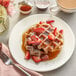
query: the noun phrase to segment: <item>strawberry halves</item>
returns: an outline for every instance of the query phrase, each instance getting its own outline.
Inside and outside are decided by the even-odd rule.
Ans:
[[[35,45],[39,45],[41,42],[41,40],[37,40],[39,41],[28,41],[28,44],[31,45],[31,44]]]
[[[48,35],[48,39],[51,40],[55,40],[55,36],[53,34],[49,34],[51,35]]]
[[[53,20],[49,20],[45,22],[48,24],[50,24],[56,21]]]
[[[57,32],[57,26],[54,30],[53,34],[56,36]]]
[[[40,63],[38,62],[42,61],[40,57],[34,56],[32,56],[33,61],[37,63]]]
[[[30,52],[28,50],[25,54],[25,59],[28,60],[30,59]]]
[[[32,35],[31,38],[32,41],[38,41],[38,38],[34,35]]]
[[[63,30],[62,28],[59,32],[62,34],[63,34]]]
[[[37,33],[41,33],[46,29],[42,28],[37,28],[33,30],[33,31]]]
[[[40,40],[34,35],[31,36],[31,41],[28,41],[29,46],[30,44],[35,45],[39,45],[41,42],[41,40]]]
[[[45,22],[48,24],[50,24],[51,28],[53,28],[52,23],[56,22],[53,20],[49,20]]]

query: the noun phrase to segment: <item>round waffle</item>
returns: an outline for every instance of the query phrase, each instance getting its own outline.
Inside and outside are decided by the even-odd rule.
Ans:
[[[58,28],[53,26],[52,27],[52,23],[54,23],[54,20],[49,20],[51,21],[41,22],[40,22],[34,25],[28,30],[23,34],[23,38],[24,40],[22,46],[26,49],[24,49],[26,57],[27,56],[29,56],[25,58],[28,59],[30,59],[29,55],[30,56],[31,56],[34,61],[37,62],[48,60],[53,59],[58,55],[62,48],[63,42],[63,30],[58,30]],[[29,53],[27,53],[28,50]],[[34,59],[33,57],[34,55]]]

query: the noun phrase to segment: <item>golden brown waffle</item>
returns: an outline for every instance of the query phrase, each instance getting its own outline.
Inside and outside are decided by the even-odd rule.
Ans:
[[[31,58],[32,58],[34,62],[38,63],[39,62],[53,59],[58,56],[58,55],[61,50],[63,43],[63,30],[58,30],[57,27],[52,26],[52,24],[54,21],[55,20],[52,20],[44,22],[39,22],[39,23],[34,25],[24,33],[22,37],[23,41],[22,45],[23,49],[25,52],[25,59],[28,60]]]
[[[37,55],[35,54],[39,55],[43,54],[48,54],[48,52],[55,52],[57,50],[61,50],[63,43],[63,34],[60,33],[58,29],[57,28],[57,32],[55,36],[55,40],[49,40],[48,37],[49,34],[53,34],[55,27],[51,27],[51,25],[44,22],[45,23],[39,24],[34,24],[36,25],[31,28],[26,32],[27,36],[27,38],[25,43],[27,44],[26,49],[29,50],[30,50],[30,51],[32,55]],[[36,46],[29,46],[27,43],[27,41],[30,41],[31,40],[31,36],[34,35],[38,38],[38,39],[42,41],[40,44],[35,47]],[[43,33],[37,34],[33,32],[33,28],[34,30],[36,28],[43,28],[46,30],[42,32]],[[43,51],[42,53],[40,50],[41,48]],[[35,49],[36,48],[38,49]],[[40,54],[40,53],[41,53],[42,54]]]

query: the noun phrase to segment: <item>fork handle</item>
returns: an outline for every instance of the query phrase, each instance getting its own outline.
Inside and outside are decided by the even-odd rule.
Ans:
[[[17,65],[16,64],[12,64],[23,72],[28,76],[31,76],[31,74],[30,74]]]

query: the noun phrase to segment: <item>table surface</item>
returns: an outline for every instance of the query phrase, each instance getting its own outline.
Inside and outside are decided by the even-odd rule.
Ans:
[[[41,73],[45,76],[75,76],[76,74],[76,50],[75,52],[76,48],[76,47],[75,47],[73,55],[71,57],[67,63],[61,67],[55,70],[47,72]],[[29,15],[25,16],[27,15],[21,15],[18,10],[17,12],[14,16],[9,18],[9,27],[8,31],[4,32],[1,36],[0,34],[0,42],[2,42],[6,44],[8,47],[8,42],[10,34],[12,30],[16,23],[20,21],[22,19],[28,16],[29,16]],[[61,12],[58,12],[56,16],[62,19],[66,22],[68,23],[72,30],[75,35],[76,38],[76,13],[73,13],[69,14],[59,11]],[[34,14],[49,14],[49,8],[45,11],[41,11],[39,10],[35,7],[34,7],[30,15]],[[51,0],[51,5],[49,6],[51,6],[56,3],[55,0]],[[15,0],[15,3],[19,3],[17,2],[21,0]]]

